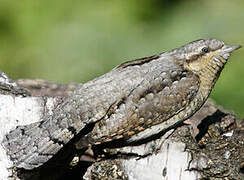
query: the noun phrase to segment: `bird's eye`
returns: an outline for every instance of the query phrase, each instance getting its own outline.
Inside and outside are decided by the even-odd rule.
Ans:
[[[207,47],[203,47],[202,50],[203,53],[205,53],[209,52],[209,48]]]

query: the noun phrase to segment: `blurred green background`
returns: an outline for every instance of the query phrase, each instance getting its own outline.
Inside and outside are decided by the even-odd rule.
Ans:
[[[244,0],[197,0],[92,0],[72,0],[68,1],[62,0],[24,0],[20,1],[14,0],[0,0],[0,68],[13,79],[24,78],[40,78],[60,82],[84,82],[102,74],[124,61],[140,57],[152,55],[178,47],[186,43],[200,38],[213,37],[224,41],[229,44],[236,45],[244,45]],[[240,116],[244,117],[244,48],[234,53],[217,83],[211,96],[220,104],[226,108],[234,110]]]

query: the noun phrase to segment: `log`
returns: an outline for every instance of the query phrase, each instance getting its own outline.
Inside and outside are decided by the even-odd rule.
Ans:
[[[156,179],[166,179],[170,180],[179,179],[242,179],[244,176],[244,121],[237,118],[233,113],[222,108],[209,99],[201,109],[192,117],[184,123],[179,124],[177,128],[171,129],[158,135],[147,141],[129,146],[123,147],[98,146],[94,151],[98,160],[94,163],[84,161],[79,154],[73,155],[71,162],[66,162],[62,160],[65,154],[69,154],[68,148],[64,148],[55,158],[58,163],[66,165],[53,167],[48,162],[39,168],[27,171],[22,169],[15,168],[2,145],[0,145],[0,179],[83,179],[87,180],[96,179],[138,179],[143,180]],[[39,121],[46,115],[51,115],[56,106],[66,99],[78,85],[74,83],[66,84],[61,84],[53,83],[42,80],[34,80],[24,79],[16,81],[12,81],[5,73],[0,72],[0,141],[12,129],[18,126],[33,123]]]

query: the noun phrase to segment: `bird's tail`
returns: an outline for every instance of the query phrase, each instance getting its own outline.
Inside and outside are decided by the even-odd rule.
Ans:
[[[58,126],[59,123],[51,122],[51,118],[47,121],[42,121],[38,122],[25,126],[19,126],[15,129],[5,136],[2,143],[5,148],[7,153],[10,157],[11,160],[17,168],[32,169],[38,167],[49,160],[51,158],[71,139],[75,136],[72,131],[64,125],[63,127]]]

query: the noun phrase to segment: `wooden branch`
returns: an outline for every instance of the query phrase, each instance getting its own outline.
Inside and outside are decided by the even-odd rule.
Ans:
[[[11,159],[9,159],[4,148],[0,145],[0,179],[81,179],[84,174],[84,179],[143,179],[197,179],[201,178],[218,179],[240,179],[243,177],[244,165],[244,138],[243,121],[238,120],[235,115],[222,109],[209,100],[187,123],[192,125],[179,124],[178,128],[172,129],[157,136],[147,141],[137,145],[118,148],[110,148],[110,146],[97,146],[96,152],[100,161],[93,163],[81,161],[76,153],[73,157],[71,163],[62,167],[62,171],[58,168],[51,168],[48,163],[39,168],[29,171],[14,168]],[[39,121],[48,114],[51,115],[56,106],[62,102],[74,89],[79,84],[60,84],[52,83],[41,80],[20,80],[16,83],[12,81],[5,81],[9,78],[0,78],[0,139],[2,140],[6,133],[18,126],[28,124]],[[59,153],[56,158],[61,158],[69,151],[64,148],[63,152]]]

